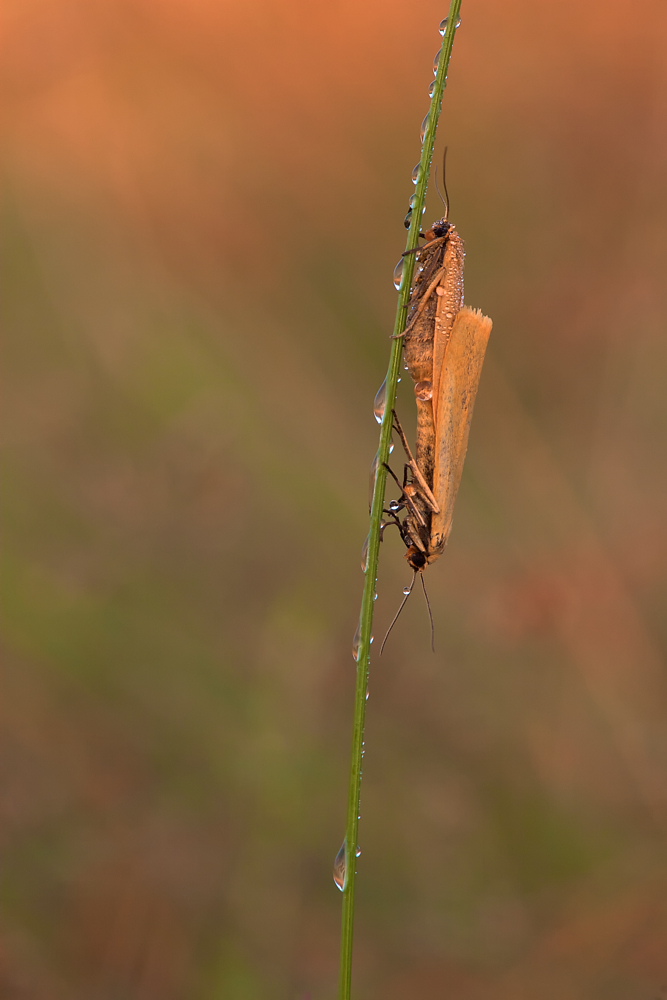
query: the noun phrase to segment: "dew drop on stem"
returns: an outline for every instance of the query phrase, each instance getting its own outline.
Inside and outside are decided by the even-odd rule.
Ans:
[[[357,626],[353,639],[352,648],[352,653],[354,661],[358,661],[359,657],[360,637],[361,626],[360,622]]]
[[[346,845],[344,841],[334,860],[333,871],[333,879],[340,892],[344,891],[346,884]]]
[[[421,175],[421,163],[417,163],[413,169],[411,177],[412,182],[415,186],[417,184]]]
[[[368,564],[368,554],[370,539],[370,531],[365,540],[362,548],[361,559],[361,566],[362,572],[366,572]]]
[[[438,67],[442,50],[440,48],[436,54],[433,61],[433,71],[434,77],[437,73]]]
[[[439,32],[441,36],[445,34],[447,27],[448,21],[448,17],[445,17],[440,23],[439,28]],[[461,24],[461,19],[462,18],[458,17],[455,25],[455,29],[459,28]]]
[[[435,89],[436,83],[435,79],[429,86],[428,93],[429,98],[432,98]]]
[[[404,221],[404,225],[406,229],[409,229],[410,227],[412,216],[412,209],[410,209],[406,215]]]
[[[355,856],[358,858],[361,854],[361,848],[357,845],[355,853]]]
[[[383,418],[386,406],[386,376],[385,379],[376,393],[374,401],[374,415],[378,424],[382,423]]]
[[[369,511],[372,504],[376,476],[379,463],[379,452],[377,452],[372,463],[369,476]]]
[[[423,145],[429,118],[429,113],[427,113],[421,125],[420,132],[420,140]]]
[[[396,290],[400,290],[403,275],[404,271],[404,259],[405,258],[401,257],[396,266],[393,273],[393,282]]]

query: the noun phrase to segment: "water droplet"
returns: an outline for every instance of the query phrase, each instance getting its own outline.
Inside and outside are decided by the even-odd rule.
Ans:
[[[393,273],[393,282],[396,289],[399,290],[401,286],[402,279],[404,271],[404,259],[405,258],[401,257],[396,266]]]
[[[442,50],[440,48],[436,54],[433,61],[433,71],[434,77],[437,73],[438,67]]]
[[[358,857],[361,855],[361,848],[357,845],[355,853],[355,856]]]
[[[421,175],[421,164],[417,163],[413,169],[411,177],[413,183],[415,186],[418,182]]]
[[[335,858],[333,868],[333,880],[340,891],[344,891],[346,883],[346,846],[345,840]]]
[[[412,209],[410,209],[406,215],[404,221],[404,225],[406,229],[409,229],[410,227],[412,216]]]
[[[368,553],[370,538],[370,531],[365,540],[362,548],[361,559],[361,564],[362,572],[366,573],[368,562]]]
[[[352,649],[352,653],[354,661],[358,661],[359,656],[360,638],[360,623],[359,623],[356,630],[353,638]]]
[[[389,443],[388,454],[390,455],[393,453],[395,445],[393,439],[394,438],[391,438]]]
[[[365,698],[366,702],[367,701],[369,697],[369,691],[367,687]]]
[[[371,634],[369,642],[369,645],[373,644],[374,640],[374,636],[375,635]]]
[[[409,200],[409,208],[413,209],[417,200],[417,196],[415,193]]]
[[[392,500],[389,505],[389,508],[392,513],[396,513],[400,511],[402,507],[400,502],[396,500]]]
[[[430,99],[431,97],[432,99],[436,84],[435,80],[431,82],[431,83],[428,90],[428,95]]]
[[[385,379],[375,395],[374,404],[374,410],[373,410],[375,418],[378,424],[381,424],[385,410],[386,404],[386,376]]]
[[[410,594],[411,590],[410,586],[407,586],[403,588],[403,593],[406,597],[407,596]]]
[[[428,123],[429,117],[428,112],[422,123],[420,130],[420,140],[423,144]]]
[[[376,454],[371,466],[369,477],[369,510],[372,505],[372,502],[376,477],[379,461],[379,452]]]
[[[425,402],[433,398],[433,387],[432,382],[426,380],[416,383],[414,389],[416,398],[420,401]]]
[[[378,597],[378,595],[376,591],[373,595],[373,602],[377,601]]]
[[[439,28],[439,32],[441,36],[445,34],[447,27],[448,21],[448,17],[445,17],[440,23]],[[461,19],[462,18],[458,17],[455,26],[456,30],[461,24]]]

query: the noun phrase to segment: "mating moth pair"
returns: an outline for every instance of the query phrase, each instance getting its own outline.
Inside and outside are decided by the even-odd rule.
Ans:
[[[478,310],[463,306],[463,279],[464,247],[461,239],[446,215],[423,234],[426,242],[411,253],[416,253],[417,274],[408,304],[407,324],[403,334],[405,363],[414,383],[417,412],[416,457],[412,453],[397,416],[393,414],[394,426],[401,439],[407,458],[402,485],[388,466],[390,473],[401,489],[401,499],[384,512],[397,527],[407,548],[406,558],[414,573],[407,599],[417,576],[443,553],[451,530],[454,504],[461,480],[474,404],[492,321]],[[402,520],[399,516],[400,511],[406,511]]]

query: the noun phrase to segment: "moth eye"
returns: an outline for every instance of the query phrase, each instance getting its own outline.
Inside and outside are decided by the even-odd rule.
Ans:
[[[433,393],[432,381],[421,381],[415,384],[415,396],[420,401],[427,401],[432,399]]]

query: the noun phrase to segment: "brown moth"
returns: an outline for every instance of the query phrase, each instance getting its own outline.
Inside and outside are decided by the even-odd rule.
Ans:
[[[433,456],[433,464],[424,471],[412,454],[399,420],[394,412],[394,425],[400,437],[408,459],[400,504],[406,511],[405,519],[400,524],[401,534],[408,548],[407,559],[414,571],[418,573],[442,554],[451,531],[454,506],[461,480],[474,404],[492,321],[478,310],[463,306],[457,314],[452,325],[439,369],[434,371],[430,380],[422,379],[415,384],[415,392],[425,414],[417,429],[417,454]],[[423,383],[431,381],[434,390],[426,389]],[[436,343],[433,353],[436,358],[439,349]]]
[[[435,458],[434,449],[434,414],[431,399],[436,390],[436,372],[440,371],[443,356],[455,318],[463,304],[463,278],[464,244],[454,227],[444,216],[425,233],[426,243],[416,251],[416,277],[408,304],[407,325],[402,335],[404,340],[404,360],[414,382],[418,417],[416,446],[418,466],[428,482],[432,480]]]
[[[412,584],[405,594],[407,600],[417,575],[443,553],[451,530],[454,505],[461,479],[473,409],[492,321],[478,310],[463,306],[463,241],[445,215],[425,233],[426,243],[416,251],[418,272],[408,304],[408,319],[404,334],[404,359],[414,383],[417,410],[416,459],[412,453],[395,411],[394,426],[400,437],[407,457],[401,498],[386,512],[398,527],[407,549],[406,557],[414,573]],[[397,515],[401,509],[407,511],[402,521]]]

